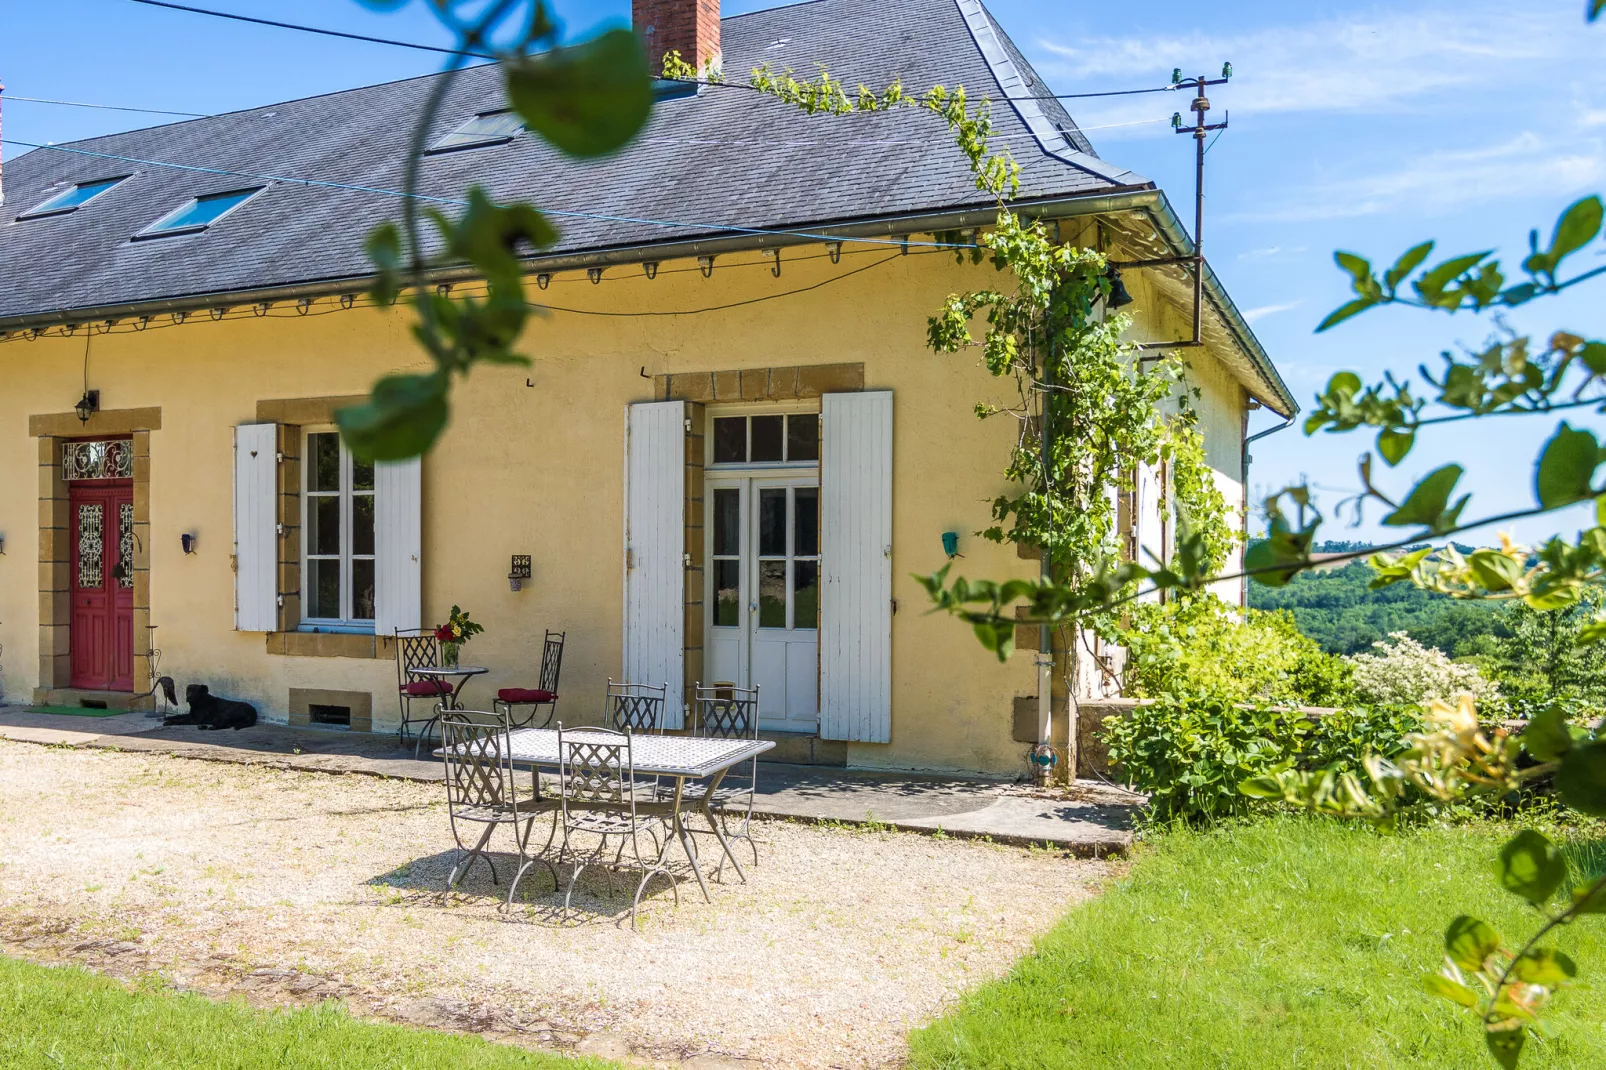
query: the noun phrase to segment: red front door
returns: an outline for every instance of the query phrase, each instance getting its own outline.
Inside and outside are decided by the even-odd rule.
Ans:
[[[74,688],[132,691],[133,675],[132,609],[133,601],[133,521],[132,488],[127,480],[72,483],[69,494],[71,551],[70,574],[72,607],[70,624],[71,684]]]

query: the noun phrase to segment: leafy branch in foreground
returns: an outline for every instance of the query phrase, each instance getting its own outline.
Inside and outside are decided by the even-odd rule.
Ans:
[[[407,160],[402,224],[383,223],[370,234],[364,246],[377,271],[370,293],[381,306],[406,298],[417,316],[411,331],[435,366],[428,373],[398,373],[379,379],[366,403],[336,413],[342,436],[355,455],[365,459],[397,460],[427,452],[448,423],[451,376],[467,374],[477,363],[528,364],[514,348],[529,314],[520,257],[555,243],[558,231],[530,204],[497,205],[478,185],[468,191],[466,208],[454,219],[435,207],[420,213],[419,170],[431,126],[467,56],[457,54],[434,84],[414,125]],[[501,67],[507,102],[528,128],[570,156],[588,158],[614,152],[630,141],[649,118],[653,100],[647,63],[634,33],[617,28],[573,46],[558,47],[559,28],[542,0],[496,0],[466,22],[452,3],[435,0],[429,6],[457,40],[459,53],[493,54]],[[455,296],[434,284],[436,270],[464,266],[486,281],[485,297]],[[491,44],[493,32],[515,21],[521,29],[505,48]],[[407,0],[363,0],[369,7],[399,9]],[[435,233],[424,236],[420,215],[426,215]]]

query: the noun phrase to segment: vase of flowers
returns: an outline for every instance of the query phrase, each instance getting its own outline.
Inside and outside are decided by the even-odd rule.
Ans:
[[[435,629],[435,636],[440,645],[443,666],[454,668],[458,666],[462,645],[475,635],[483,632],[483,626],[471,620],[469,614],[457,605],[453,605],[448,621]]]

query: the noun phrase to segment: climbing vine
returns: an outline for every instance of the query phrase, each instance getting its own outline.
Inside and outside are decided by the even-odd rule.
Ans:
[[[1004,606],[1023,597],[1056,603],[1052,623],[1074,622],[1108,606],[1142,578],[1164,574],[1191,588],[1224,564],[1235,542],[1225,502],[1205,462],[1202,439],[1184,393],[1175,414],[1165,411],[1186,369],[1172,356],[1141,361],[1124,339],[1132,320],[1107,308],[1115,276],[1104,253],[1060,243],[1041,222],[1018,215],[1008,203],[1019,190],[1020,167],[1006,149],[995,153],[988,146],[993,129],[987,100],[972,105],[963,87],[937,86],[915,95],[895,81],[878,92],[861,84],[852,90],[824,69],[811,81],[764,66],[754,69],[747,85],[811,114],[845,115],[915,108],[942,118],[969,165],[977,186],[998,201],[993,227],[975,237],[969,253],[1009,278],[1009,285],[951,295],[928,323],[928,347],[941,354],[978,347],[984,365],[994,377],[1013,379],[1016,401],[1007,407],[977,404],[980,419],[1015,418],[1018,429],[1004,469],[1013,489],[992,502],[992,525],[979,533],[989,540],[1028,547],[1046,556],[1049,579],[1006,583],[947,581],[947,568],[923,580],[937,605],[970,621],[984,644],[1005,659],[1013,649],[1014,621]],[[1161,547],[1147,548],[1153,569],[1122,560],[1117,498],[1140,467],[1169,461],[1168,503],[1177,516],[1179,573],[1173,573]],[[697,70],[672,51],[664,57],[664,76],[694,80]],[[971,331],[978,318],[987,326],[979,341]],[[979,598],[988,608],[978,612],[970,604]]]

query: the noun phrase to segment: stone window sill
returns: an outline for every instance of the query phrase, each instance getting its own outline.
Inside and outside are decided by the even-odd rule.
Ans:
[[[337,657],[367,659],[387,659],[393,656],[389,640],[383,640],[372,634],[325,632],[296,632],[268,632],[266,643],[267,652],[272,655],[307,657]]]

